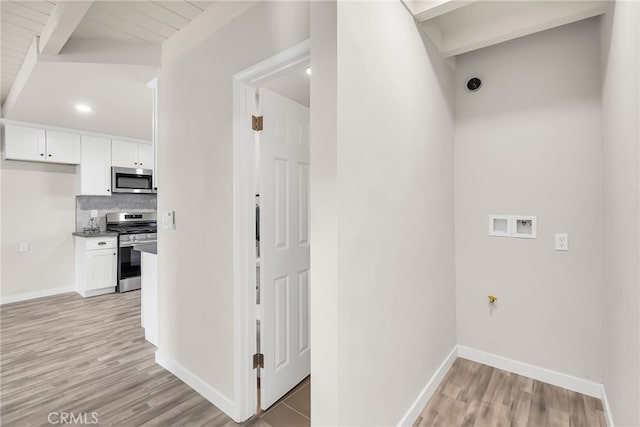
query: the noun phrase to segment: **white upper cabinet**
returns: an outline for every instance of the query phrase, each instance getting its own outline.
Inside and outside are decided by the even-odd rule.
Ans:
[[[79,134],[46,130],[46,143],[47,161],[59,163],[79,164],[81,159],[81,138]]]
[[[102,138],[82,135],[82,150],[81,161],[79,170],[80,188],[80,195],[111,195],[111,140],[107,138]]]
[[[112,142],[112,162],[113,166],[120,167],[138,168],[147,169],[153,169],[153,148],[151,144],[138,143],[113,139]]]
[[[138,144],[138,151],[139,155],[138,159],[139,161],[139,165],[145,169],[154,169],[154,163],[153,148],[151,144]]]
[[[44,161],[46,157],[45,134],[45,129],[11,125],[5,125],[4,129],[5,153],[5,158],[13,160]]]
[[[113,138],[112,143],[112,166],[125,167],[138,168],[138,143],[117,140]]]
[[[72,133],[54,131],[31,127],[7,124],[5,127],[5,159],[49,162],[54,163],[79,164],[81,155],[80,135]]]

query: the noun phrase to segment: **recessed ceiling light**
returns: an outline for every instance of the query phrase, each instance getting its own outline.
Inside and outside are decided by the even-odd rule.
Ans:
[[[77,104],[76,106],[75,104],[75,109],[80,112],[87,113],[92,112],[92,108],[88,105],[84,104]]]
[[[305,70],[307,75],[311,75],[311,67],[307,67]]]

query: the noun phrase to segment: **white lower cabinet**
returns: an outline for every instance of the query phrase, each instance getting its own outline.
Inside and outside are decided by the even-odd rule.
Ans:
[[[157,261],[157,255],[152,253],[142,252],[141,255],[141,316],[142,326],[145,330],[145,339],[157,347],[158,345],[158,285],[157,272],[158,268]]]
[[[88,297],[115,292],[117,281],[117,236],[99,237],[85,237],[75,236],[75,262],[76,266],[75,279],[75,290],[84,297]]]

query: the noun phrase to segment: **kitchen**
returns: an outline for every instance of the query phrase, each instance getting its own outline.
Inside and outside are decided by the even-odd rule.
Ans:
[[[139,140],[24,122],[5,120],[3,124],[4,161],[19,165],[25,162],[37,162],[47,164],[75,165],[78,191],[75,200],[75,229],[73,233],[75,250],[75,270],[74,288],[77,293],[84,297],[141,290],[143,268],[148,269],[156,260],[151,260],[143,264],[142,259],[157,256],[157,225],[157,189],[154,172],[156,161],[153,141]],[[155,313],[155,302],[145,300],[143,304],[148,313],[140,318],[150,329],[157,330],[155,317],[148,314]],[[20,242],[19,251],[29,252],[30,242]],[[157,283],[145,280],[146,287],[156,287]],[[147,275],[151,277],[156,276],[156,271],[148,270]],[[156,334],[148,339],[157,345]],[[145,294],[152,295],[158,294],[154,288]]]

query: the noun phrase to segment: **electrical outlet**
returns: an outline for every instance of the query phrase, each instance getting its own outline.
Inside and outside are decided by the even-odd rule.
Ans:
[[[98,214],[98,211],[96,210],[91,210],[91,217],[93,218],[97,218]]]
[[[19,245],[19,251],[21,252],[25,252],[29,251],[29,243],[27,242],[20,242]]]
[[[555,250],[560,251],[568,251],[569,249],[569,243],[568,234],[564,233],[556,233],[555,236]]]

